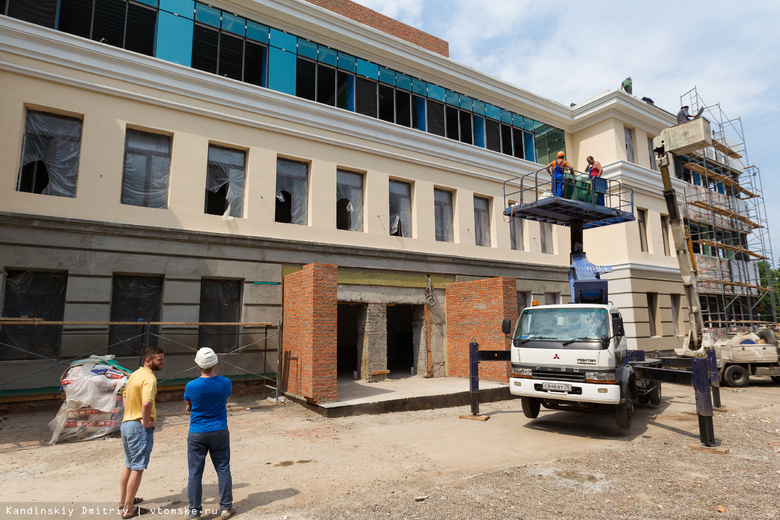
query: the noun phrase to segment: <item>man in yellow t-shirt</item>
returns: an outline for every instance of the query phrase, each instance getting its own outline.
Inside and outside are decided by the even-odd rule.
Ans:
[[[128,380],[123,393],[124,415],[121,427],[121,434],[125,455],[125,463],[120,475],[120,507],[122,518],[126,519],[148,513],[148,509],[137,506],[143,499],[136,497],[143,473],[148,465],[153,443],[154,422],[156,418],[155,398],[157,391],[157,380],[155,372],[162,370],[164,363],[164,351],[158,347],[149,347],[144,353],[144,365],[135,371]]]

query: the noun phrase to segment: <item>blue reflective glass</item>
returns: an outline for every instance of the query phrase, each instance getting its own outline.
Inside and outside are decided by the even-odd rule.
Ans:
[[[473,103],[473,113],[481,115],[485,115],[485,106],[486,106],[484,102],[478,100],[474,100]]]
[[[220,17],[221,13],[220,10],[203,4],[197,4],[195,12],[195,20],[202,23],[212,26],[216,28],[220,28]]]
[[[435,100],[443,102],[445,101],[445,90],[444,88],[434,84],[428,83],[427,87],[428,97]]]
[[[379,68],[376,64],[366,61],[362,59],[358,58],[357,61],[357,74],[366,77],[370,79],[377,80],[379,73]]]
[[[521,116],[517,114],[513,114],[513,126],[523,129],[523,116]]]
[[[484,122],[484,118],[480,116],[474,116],[473,120],[474,126],[474,144],[480,147],[485,148],[485,137]]]
[[[385,67],[379,67],[379,81],[386,84],[394,86],[395,84],[395,72],[392,70]]]
[[[269,27],[252,21],[247,21],[246,34],[248,38],[267,45],[269,37]]]
[[[511,125],[512,123],[512,113],[506,110],[502,109],[501,110],[501,121],[506,124]]]
[[[245,29],[246,21],[244,18],[228,13],[223,13],[222,18],[222,29],[228,32],[238,35],[242,37],[245,36]]]
[[[423,96],[427,96],[427,83],[417,78],[412,78],[412,89],[414,93]]]
[[[448,90],[445,89],[445,102],[450,105],[455,107],[459,106],[459,94],[456,93],[452,91]]]
[[[313,60],[317,60],[317,44],[309,41],[299,38],[297,44],[297,54],[311,59]]]
[[[270,29],[270,43],[271,45],[280,49],[295,53],[297,46],[297,37],[273,28]]]
[[[154,7],[158,7],[158,0],[135,0],[135,1]]]
[[[410,76],[405,75],[401,73],[396,72],[396,86],[401,89],[406,90],[411,90],[412,81]]]
[[[166,11],[191,20],[194,18],[195,3],[194,0],[160,0],[159,5],[160,10]]]
[[[337,64],[337,51],[327,47],[320,45],[319,50],[318,60],[323,63],[329,65],[336,67]]]
[[[472,111],[472,105],[473,101],[472,98],[462,95],[460,97],[460,108],[465,110]]]
[[[356,69],[356,58],[353,56],[345,53],[339,52],[338,55],[338,68],[342,70],[348,71],[354,73]]]
[[[492,119],[496,120],[500,120],[501,116],[501,109],[492,105],[488,104],[486,104],[486,116]]]
[[[534,120],[533,120],[526,117],[524,119],[523,126],[524,130],[532,131],[534,127]]]

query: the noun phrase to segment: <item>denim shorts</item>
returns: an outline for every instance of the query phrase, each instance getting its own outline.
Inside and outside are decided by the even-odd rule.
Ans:
[[[132,470],[145,470],[148,465],[153,445],[153,437],[154,427],[148,428],[143,427],[140,420],[122,422],[121,428],[121,434],[125,455],[125,466]]]

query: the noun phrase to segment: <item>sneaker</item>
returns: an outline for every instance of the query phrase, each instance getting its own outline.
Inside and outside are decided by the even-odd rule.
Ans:
[[[222,520],[226,520],[230,518],[236,513],[235,509],[231,508],[232,509],[223,509],[221,512],[220,519]]]
[[[187,514],[185,516],[185,520],[191,520],[200,519],[201,517],[201,513],[195,510],[188,510]]]

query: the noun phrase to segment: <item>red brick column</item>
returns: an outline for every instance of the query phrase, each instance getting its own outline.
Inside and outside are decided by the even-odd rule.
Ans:
[[[281,371],[281,390],[317,404],[336,401],[337,397],[337,266],[324,264],[308,264],[300,271],[284,277],[283,336]]]
[[[504,318],[516,319],[518,314],[516,279],[507,277],[496,278],[446,284],[446,317],[448,377],[469,377],[469,342],[476,341],[479,345],[480,350],[509,350],[511,341],[501,332],[501,323]],[[480,380],[508,383],[510,368],[509,362],[480,362],[479,369]]]

